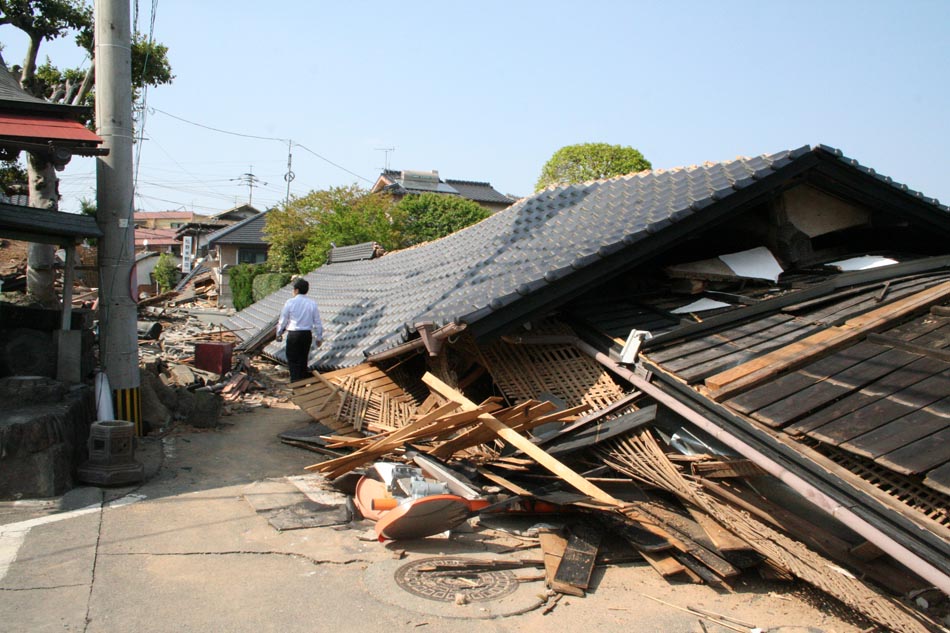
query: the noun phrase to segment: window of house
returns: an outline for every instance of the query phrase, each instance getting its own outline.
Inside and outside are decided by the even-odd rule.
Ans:
[[[245,249],[240,249],[238,253],[238,264],[255,264],[264,263],[267,258],[267,250]]]

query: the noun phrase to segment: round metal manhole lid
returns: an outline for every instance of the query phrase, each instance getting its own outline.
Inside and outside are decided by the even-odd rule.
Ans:
[[[500,599],[515,592],[519,585],[517,578],[510,570],[465,570],[464,567],[472,562],[469,558],[431,557],[405,564],[396,570],[395,577],[396,583],[404,590],[416,596],[440,602],[455,602],[457,594],[463,594],[469,602],[482,602]]]

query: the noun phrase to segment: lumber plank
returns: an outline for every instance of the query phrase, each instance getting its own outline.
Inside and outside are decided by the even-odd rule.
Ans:
[[[554,588],[555,577],[565,551],[567,547],[567,539],[554,531],[544,530],[539,533],[539,540],[543,555],[546,585],[550,588]]]
[[[848,320],[843,325],[830,327],[809,336],[801,340],[768,353],[761,357],[707,378],[705,384],[711,398],[720,401],[769,379],[781,372],[802,366],[819,354],[837,349],[909,314],[928,307],[950,296],[950,280]]]
[[[669,577],[684,573],[688,570],[684,565],[667,553],[644,551],[639,551],[640,555],[663,577]]]
[[[388,434],[369,445],[347,456],[307,466],[304,470],[317,470],[321,472],[327,472],[345,466],[349,470],[369,461],[395,447],[401,445],[405,438],[422,429],[430,426],[442,416],[451,412],[459,407],[455,402],[449,402],[426,415],[394,432]]]
[[[482,414],[478,416],[479,422],[494,432],[502,439],[514,446],[577,489],[590,497],[608,505],[619,507],[623,503],[589,482],[577,473],[549,455],[526,438],[518,434],[490,414]],[[473,402],[430,373],[426,373],[423,377],[423,382],[444,397],[458,403],[464,408],[471,410],[478,407]]]
[[[499,437],[520,450],[539,464],[579,491],[604,504],[615,507],[621,508],[624,504],[571,469],[522,436],[503,424],[490,414],[482,414],[478,416],[479,422],[494,431]],[[471,409],[478,407],[463,395],[430,373],[423,375],[423,382],[447,399],[457,402],[464,408]],[[639,514],[628,510],[627,516],[641,524],[644,529],[669,541],[679,548],[684,548],[683,544],[678,542],[658,526]]]
[[[572,528],[569,535],[566,548],[563,553],[551,587],[557,592],[583,597],[586,593],[595,564],[601,540],[600,532],[585,524],[579,524]]]
[[[750,551],[754,549],[743,540],[730,532],[704,512],[691,504],[686,504],[687,509],[693,518],[706,534],[712,544],[721,552],[727,553],[741,551]]]

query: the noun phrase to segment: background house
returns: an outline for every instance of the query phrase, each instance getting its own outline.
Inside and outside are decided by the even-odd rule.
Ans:
[[[461,180],[441,179],[437,171],[400,171],[387,169],[381,173],[371,189],[373,193],[384,191],[391,194],[397,201],[407,195],[413,194],[432,193],[461,197],[475,202],[492,213],[499,211],[513,204],[517,199],[498,192],[487,182]]]
[[[181,211],[144,212],[140,211],[134,213],[133,220],[135,224],[136,228],[161,229],[177,229],[189,222],[194,221],[197,215],[193,212]]]
[[[208,254],[210,259],[215,260],[214,276],[217,287],[219,305],[231,307],[233,305],[228,276],[227,269],[238,264],[258,264],[266,262],[269,245],[263,238],[267,212],[263,212],[249,217],[241,221],[214,232],[207,237]]]

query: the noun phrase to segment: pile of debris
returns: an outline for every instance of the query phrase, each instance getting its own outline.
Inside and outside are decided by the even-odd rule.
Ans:
[[[663,577],[730,590],[744,574],[756,572],[769,579],[800,579],[830,595],[870,621],[894,631],[937,631],[937,622],[900,596],[940,602],[941,595],[891,560],[852,547],[840,533],[791,501],[780,505],[782,483],[770,477],[756,464],[731,454],[711,438],[688,432],[667,420],[669,412],[639,389],[625,393],[594,361],[555,343],[503,355],[503,342],[479,353],[505,394],[518,393],[517,404],[495,395],[474,402],[465,392],[483,393],[484,368],[476,367],[453,387],[427,371],[420,385],[404,381],[397,365],[388,372],[371,364],[330,372],[292,384],[296,404],[333,432],[318,437],[286,439],[288,443],[335,456],[308,467],[354,495],[355,508],[374,523],[379,540],[417,538],[441,533],[477,516],[483,519],[514,508],[545,508],[568,522],[566,532],[540,535],[547,584],[557,592],[583,596],[595,562],[602,533],[618,534]]]
[[[236,338],[232,332],[201,318],[212,314],[216,310],[178,307],[174,306],[174,292],[162,301],[149,301],[139,307],[139,355],[143,389],[143,416],[145,424],[155,432],[165,432],[174,424],[179,422],[198,427],[216,427],[220,417],[248,411],[288,400],[282,389],[280,378],[267,361],[259,361],[245,354],[232,354]]]

